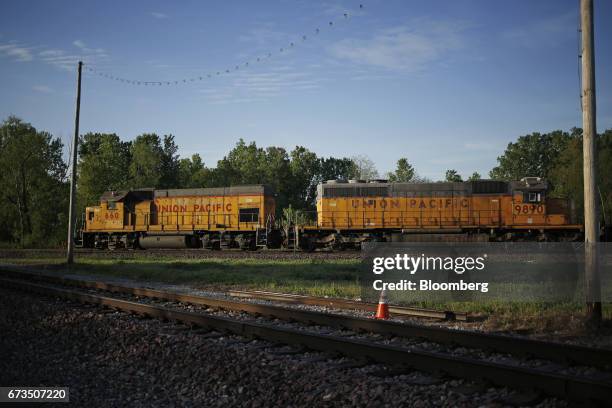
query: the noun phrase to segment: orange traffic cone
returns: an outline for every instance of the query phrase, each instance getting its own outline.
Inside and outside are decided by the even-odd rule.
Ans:
[[[378,319],[388,319],[389,317],[389,308],[388,306],[386,290],[382,290],[380,296],[376,314],[375,318]]]

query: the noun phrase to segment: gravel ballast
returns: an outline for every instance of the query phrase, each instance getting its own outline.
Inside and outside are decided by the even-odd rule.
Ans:
[[[208,333],[172,323],[137,317],[96,307],[89,307],[0,289],[0,386],[69,386],[72,406],[259,406],[471,406],[500,406],[530,403],[540,406],[564,406],[565,402],[459,380],[435,377],[414,371],[390,372],[388,367],[364,363],[344,358],[216,333]]]

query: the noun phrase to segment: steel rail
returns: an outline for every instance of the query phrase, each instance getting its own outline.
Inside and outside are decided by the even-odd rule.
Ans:
[[[506,353],[518,356],[538,358],[563,363],[571,363],[610,369],[612,365],[612,350],[523,338],[511,336],[412,324],[325,313],[279,306],[244,302],[164,291],[147,288],[126,286],[95,281],[89,281],[28,272],[9,271],[10,275],[19,278],[27,278],[51,283],[102,290],[113,292],[205,306],[242,312],[290,321],[296,321],[351,330],[357,332],[368,332],[391,336],[422,339],[433,342]]]
[[[232,290],[227,292],[228,296],[247,298],[311,305],[328,307],[340,309],[360,310],[372,312],[376,312],[377,304],[336,298],[329,298],[292,294],[288,294],[263,291],[250,291]],[[421,317],[445,320],[452,320],[467,321],[468,317],[467,313],[418,308],[389,305],[389,311],[391,315]]]
[[[350,310],[358,310],[370,312],[375,312],[378,304],[335,298],[328,298],[272,292],[260,291],[249,291],[231,290],[225,293],[231,297],[256,299],[296,304],[300,304],[318,306]],[[446,320],[468,321],[468,316],[466,313],[419,308],[397,306],[389,305],[389,313],[393,316],[405,316]],[[0,270],[11,271],[16,271],[16,268],[0,264]]]
[[[255,253],[287,254],[292,254],[296,253],[305,255],[313,253],[317,254],[340,255],[344,254],[348,257],[354,255],[354,258],[361,258],[361,251],[357,250],[335,251],[317,251],[309,253],[300,250],[296,251],[292,249],[269,248],[261,249],[254,251],[247,251],[237,248],[231,248],[222,250],[205,248],[159,248],[137,249],[127,248],[105,249],[91,248],[75,247],[75,254],[100,254],[125,253],[145,254],[150,252],[153,253],[178,253],[182,252],[189,253],[217,254],[221,255],[224,253],[242,253],[247,255]],[[20,253],[36,252],[53,254],[56,253],[64,253],[63,249],[50,248],[36,249],[17,249],[5,248],[0,251],[0,253]]]
[[[548,395],[566,399],[588,403],[592,402],[609,403],[612,392],[612,384],[599,381],[562,374],[546,372],[530,368],[507,365],[433,352],[408,350],[400,347],[329,335],[312,333],[300,330],[284,328],[185,311],[73,291],[40,284],[1,278],[0,282],[1,286],[67,299],[74,301],[111,307],[128,312],[159,318],[178,321],[210,329],[218,330],[246,337],[293,345],[298,345],[314,350],[340,353],[350,357],[388,364],[405,366],[424,371],[437,373],[442,372],[455,377],[474,380],[484,380],[499,386],[508,386],[513,388],[536,389]]]

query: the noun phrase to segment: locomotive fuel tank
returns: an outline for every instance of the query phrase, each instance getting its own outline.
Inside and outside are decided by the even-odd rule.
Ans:
[[[171,249],[175,249],[192,248],[194,243],[193,237],[185,235],[171,235],[169,236],[146,236],[138,238],[138,244],[140,248],[147,249],[167,248]]]

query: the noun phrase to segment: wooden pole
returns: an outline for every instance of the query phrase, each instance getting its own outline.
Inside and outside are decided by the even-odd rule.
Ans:
[[[69,265],[73,263],[74,258],[73,254],[74,244],[74,229],[75,223],[76,189],[77,161],[79,130],[80,109],[81,89],[81,81],[82,67],[83,63],[79,60],[78,65],[77,90],[74,136],[72,146],[72,155],[71,162],[72,166],[71,171],[70,188],[69,212],[67,246],[67,257],[66,261]]]
[[[596,175],[596,105],[595,82],[594,48],[593,11],[593,0],[581,0],[580,4],[582,49],[581,53],[582,75],[582,101],[583,123],[583,158],[585,245],[585,274],[587,294],[587,319],[594,324],[598,325],[601,320],[601,293],[598,266],[597,248],[599,237],[599,225],[597,208]]]

